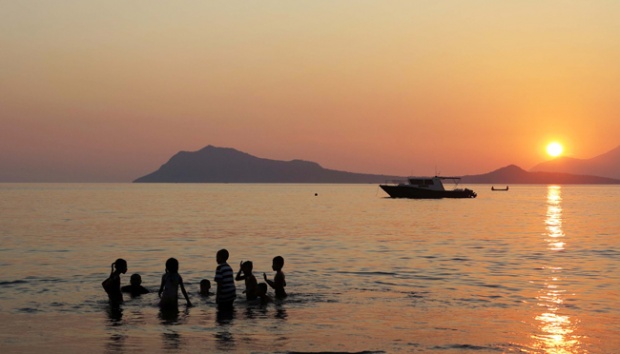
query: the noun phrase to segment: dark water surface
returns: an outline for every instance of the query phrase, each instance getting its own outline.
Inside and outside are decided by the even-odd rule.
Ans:
[[[487,185],[470,185],[479,195],[475,200],[388,200],[376,185],[205,184],[0,184],[0,346],[2,353],[33,352],[253,352],[257,353],[308,352],[543,353],[617,353],[620,347],[620,186],[512,186],[508,192],[492,192]],[[231,253],[230,264],[237,272],[240,260],[252,260],[259,282],[264,271],[272,278],[271,258],[279,254],[285,258],[288,299],[261,307],[243,300],[243,282],[237,282],[238,300],[233,313],[219,313],[211,299],[198,296],[199,280],[213,278],[216,265],[215,252],[226,247]],[[130,274],[138,272],[152,293],[126,301],[120,310],[111,309],[100,283],[108,276],[111,262],[120,257],[126,259],[130,270],[122,278],[122,285],[128,284]],[[178,313],[161,313],[156,305],[159,283],[168,257],[176,257],[194,307],[186,308],[181,300]]]

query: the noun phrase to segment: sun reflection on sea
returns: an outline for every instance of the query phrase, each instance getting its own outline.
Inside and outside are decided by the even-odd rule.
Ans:
[[[563,267],[556,265],[549,265],[544,268],[551,273],[537,297],[537,304],[543,311],[534,318],[538,321],[539,334],[532,335],[536,342],[536,346],[544,352],[555,354],[582,353],[580,346],[579,336],[573,335],[578,321],[563,313],[566,294],[566,290],[561,288]],[[546,231],[546,240],[549,252],[560,252],[565,250],[566,245],[564,241],[565,235],[562,228],[561,186],[549,186],[547,198]]]

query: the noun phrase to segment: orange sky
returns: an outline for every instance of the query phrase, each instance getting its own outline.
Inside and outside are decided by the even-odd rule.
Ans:
[[[484,173],[513,163],[527,169],[547,159],[544,146],[552,139],[564,143],[566,155],[588,159],[619,146],[620,65],[620,1],[362,1],[114,1],[0,1],[0,182],[127,182],[155,170],[179,150],[194,151],[208,145],[232,147],[256,156],[281,160],[306,159],[332,169],[382,174],[458,175]]]

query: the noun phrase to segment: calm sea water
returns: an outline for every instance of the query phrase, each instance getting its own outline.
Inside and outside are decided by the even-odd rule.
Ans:
[[[253,352],[257,353],[318,352],[532,353],[617,353],[620,349],[620,187],[613,186],[511,186],[510,192],[492,192],[487,185],[469,185],[479,194],[476,200],[389,200],[376,185],[132,184],[0,184],[0,352],[5,353],[39,352],[100,353],[143,352]],[[263,271],[272,277],[271,258],[283,255],[289,298],[263,307],[248,303],[242,298],[243,282],[237,282],[239,299],[231,317],[220,314],[211,299],[198,296],[199,280],[213,278],[216,265],[215,252],[226,247],[231,255],[229,262],[237,271],[241,260],[253,260],[255,273],[261,280]],[[142,274],[143,284],[153,292],[134,299],[128,297],[120,312],[111,310],[100,284],[109,274],[110,264],[118,257],[126,259],[130,270],[121,278],[124,286],[133,272]],[[178,315],[163,316],[158,309],[156,292],[168,257],[176,257],[194,306],[187,309],[181,300]]]

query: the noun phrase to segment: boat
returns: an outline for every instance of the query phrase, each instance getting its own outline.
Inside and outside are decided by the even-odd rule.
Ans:
[[[495,188],[493,185],[491,189],[493,191],[507,191],[509,190],[509,186],[507,186],[504,188]]]
[[[405,181],[397,181],[385,184],[380,184],[380,187],[392,198],[428,199],[455,198],[476,198],[477,194],[473,190],[465,188],[456,188],[461,178],[459,177],[451,177],[436,176],[432,177],[410,177]],[[444,189],[443,180],[452,180],[455,184],[455,188],[450,190]]]

